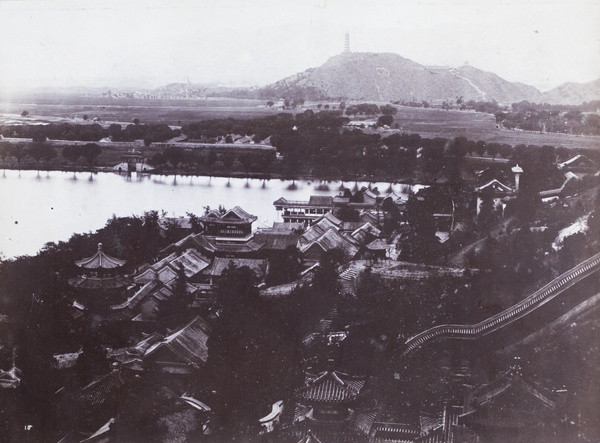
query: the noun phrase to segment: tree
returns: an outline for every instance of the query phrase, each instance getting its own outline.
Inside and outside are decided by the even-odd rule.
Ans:
[[[486,144],[484,141],[480,140],[476,142],[475,151],[475,153],[479,156],[483,156],[486,151]]]
[[[409,236],[401,241],[401,258],[407,260],[411,260],[419,262],[432,263],[440,260],[440,256],[439,239],[435,236],[436,230],[435,222],[433,218],[433,208],[431,204],[432,198],[427,198],[427,194],[436,190],[425,191],[419,191],[419,195],[411,195],[408,200],[406,213],[408,222],[411,228],[411,232]]]
[[[386,114],[381,116],[378,118],[377,126],[383,127],[384,126],[391,126],[391,125],[393,121],[393,116],[390,114]]]
[[[27,151],[23,145],[21,144],[15,144],[11,146],[11,155],[16,158],[18,165],[19,171],[22,159],[28,155]]]
[[[193,233],[198,233],[202,231],[203,230],[203,226],[201,221],[199,217],[193,213],[188,211],[186,214],[188,217],[190,221],[191,228]]]
[[[260,299],[254,272],[246,266],[238,267],[231,262],[229,266],[224,270],[215,288],[216,299],[220,308],[220,312],[208,344],[210,350],[206,370],[211,387],[217,393],[214,405],[214,417],[217,425],[227,430],[242,430],[247,436],[249,428],[260,416],[259,406],[275,400],[292,388],[298,362],[294,344],[291,340],[289,329],[280,318],[280,314],[264,301]],[[232,441],[231,436],[224,436],[223,441]]]
[[[193,301],[193,296],[188,292],[187,285],[187,280],[184,267],[181,264],[177,270],[177,276],[172,290],[173,296],[159,301],[158,305],[157,320],[163,326],[168,329],[173,329],[182,326],[191,319],[190,312],[190,307]]]
[[[82,352],[78,357],[76,363],[76,372],[82,386],[86,385],[92,381],[95,375],[107,373],[109,367],[106,352],[101,343],[98,334],[89,331],[84,341]]]
[[[49,169],[49,165],[50,161],[56,157],[57,153],[54,147],[50,145],[46,145],[44,150],[43,153],[43,157],[45,161],[46,165],[46,169]]]
[[[388,115],[392,116],[397,114],[398,110],[397,108],[390,105],[384,105],[380,107],[381,114]]]
[[[508,215],[513,215],[519,218],[522,222],[527,223],[536,219],[537,212],[541,205],[541,199],[539,193],[538,184],[532,174],[528,169],[525,169],[520,181],[519,191],[516,198],[507,204],[507,209]]]
[[[230,153],[224,153],[222,157],[222,161],[226,171],[231,171],[232,168],[235,161],[235,155]]]
[[[245,153],[240,156],[240,160],[243,165],[246,172],[250,172],[252,168],[253,160],[253,155],[249,153]]]
[[[10,154],[11,149],[11,145],[10,144],[5,142],[1,142],[0,145],[0,157],[2,158],[3,162],[3,167],[6,168],[6,159]]]
[[[274,102],[270,100],[268,101],[266,102],[268,103],[266,103],[269,108],[273,108],[272,107],[274,104]]]
[[[93,143],[89,143],[83,146],[82,153],[89,165],[89,166],[93,168],[96,160],[102,151],[102,149],[97,144]]]
[[[479,209],[479,213],[477,218],[480,230],[484,233],[488,233],[490,229],[497,220],[497,212],[495,208],[494,196],[494,192],[492,188],[488,186],[483,192],[481,198],[482,200]]]
[[[269,285],[274,285],[281,284],[296,280],[302,268],[302,258],[296,246],[290,245],[285,250],[277,252],[276,256],[269,260],[269,272],[266,283]]]
[[[27,154],[36,161],[36,163],[39,172],[39,164],[41,160],[44,156],[44,152],[46,148],[42,143],[33,142],[27,149]]]
[[[21,116],[23,117],[27,117],[29,115],[29,111],[25,110],[23,112],[22,110]]]
[[[75,164],[80,156],[82,156],[82,150],[80,146],[72,145],[68,145],[63,148],[61,156],[65,158],[72,163]]]
[[[499,153],[499,144],[495,143],[491,143],[486,146],[487,153],[492,156],[493,160]]]
[[[347,205],[343,205],[338,211],[335,215],[341,220],[347,222],[356,222],[360,220],[360,213],[354,208]]]

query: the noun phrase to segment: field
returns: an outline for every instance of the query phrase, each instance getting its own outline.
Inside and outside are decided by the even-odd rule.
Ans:
[[[18,115],[23,111],[27,109],[30,118],[42,120],[46,118],[54,119],[58,118],[72,123],[76,117],[78,124],[82,122],[83,115],[87,115],[91,119],[97,118],[107,122],[131,123],[136,117],[143,123],[166,123],[170,125],[179,125],[197,121],[218,118],[244,118],[257,117],[275,114],[280,111],[267,108],[264,101],[216,99],[195,100],[130,99],[124,98],[110,99],[106,98],[61,96],[60,98],[36,97],[7,101],[0,103],[0,113]]]
[[[557,147],[591,149],[600,149],[600,137],[579,136],[555,133],[540,133],[498,128],[493,115],[466,111],[442,110],[441,109],[400,107],[394,118],[394,124],[398,122],[401,132],[418,133],[425,138],[443,137],[448,138],[464,136],[473,141],[483,140],[487,142],[506,143],[514,146],[519,144],[534,145],[549,145]]]
[[[220,118],[248,118],[272,115],[282,112],[298,113],[310,108],[317,112],[317,103],[305,103],[304,107],[293,111],[267,108],[264,101],[235,99],[177,100],[155,99],[129,99],[123,98],[113,99],[94,97],[60,96],[56,97],[44,96],[42,97],[28,97],[0,103],[0,112],[5,118],[18,117],[24,109],[29,111],[29,121],[44,121],[82,123],[83,116],[87,115],[90,120],[96,118],[101,119],[105,125],[115,122],[128,125],[136,117],[143,123],[166,123],[172,125],[181,125],[192,122]],[[600,138],[552,133],[538,133],[498,128],[493,115],[466,111],[447,110],[428,108],[415,108],[398,106],[398,112],[394,118],[394,126],[397,124],[401,132],[418,133],[425,138],[464,136],[471,140],[483,140],[487,142],[507,143],[513,146],[518,144],[563,146],[567,148],[600,149]],[[333,107],[339,103],[327,103]]]

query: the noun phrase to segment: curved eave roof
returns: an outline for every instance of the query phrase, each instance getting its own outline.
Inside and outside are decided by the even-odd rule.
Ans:
[[[93,277],[81,276],[69,280],[69,284],[74,287],[81,289],[116,289],[124,287],[130,284],[132,282],[130,280],[124,277],[119,276],[102,278],[98,277]]]
[[[102,245],[101,242],[98,246],[98,250],[93,256],[79,260],[74,262],[78,267],[82,267],[88,269],[112,269],[123,266],[126,262],[125,260],[121,260],[110,256],[104,253],[102,249]]]

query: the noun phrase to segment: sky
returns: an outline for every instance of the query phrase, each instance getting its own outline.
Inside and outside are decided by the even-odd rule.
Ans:
[[[422,64],[459,66],[467,62],[472,66],[495,73],[510,81],[519,81],[546,90],[568,81],[585,82],[600,78],[600,0],[255,0],[0,0],[0,87],[5,89],[50,86],[128,87],[151,88],[174,82],[215,83],[226,85],[264,85],[323,63],[344,49],[344,35],[349,32],[351,52],[393,52]]]

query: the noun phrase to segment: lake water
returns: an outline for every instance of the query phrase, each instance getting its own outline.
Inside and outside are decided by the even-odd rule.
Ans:
[[[255,228],[271,226],[274,221],[280,221],[272,203],[281,196],[289,200],[308,200],[310,195],[338,195],[341,182],[327,182],[329,190],[316,189],[322,182],[296,181],[297,189],[289,189],[292,182],[275,179],[267,181],[257,180],[180,176],[121,175],[114,173],[78,173],[54,171],[48,172],[6,170],[0,173],[0,252],[4,258],[35,254],[48,242],[68,240],[73,233],[81,233],[93,231],[105,225],[106,221],[114,215],[118,216],[141,215],[145,211],[153,210],[166,211],[168,216],[182,216],[188,211],[202,216],[205,205],[214,208],[222,205],[228,208],[238,205],[258,217]],[[393,190],[399,194],[406,192],[407,185],[393,184]],[[384,183],[371,184],[384,192],[391,185]],[[352,188],[357,184],[350,182],[343,185]],[[369,184],[358,183],[359,187]]]

